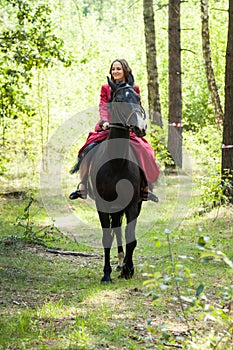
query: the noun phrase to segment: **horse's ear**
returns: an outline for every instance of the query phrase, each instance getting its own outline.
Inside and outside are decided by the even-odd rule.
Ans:
[[[111,87],[112,91],[115,91],[116,89],[116,84],[114,84],[114,83],[107,75],[107,80],[110,87]]]

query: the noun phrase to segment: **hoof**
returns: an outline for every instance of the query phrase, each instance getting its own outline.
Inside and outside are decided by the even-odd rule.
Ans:
[[[120,279],[131,279],[133,277],[134,273],[134,267],[133,265],[130,269],[127,265],[123,265],[123,267],[120,275],[119,276]]]
[[[101,284],[107,284],[112,283],[112,279],[111,279],[110,275],[104,275],[102,279],[101,280]]]

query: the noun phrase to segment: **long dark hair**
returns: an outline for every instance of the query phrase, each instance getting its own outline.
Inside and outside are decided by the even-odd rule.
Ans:
[[[111,75],[111,79],[114,83],[115,81],[112,75],[112,69],[113,65],[115,62],[119,62],[122,66],[124,74],[125,80],[127,83],[133,86],[134,84],[134,78],[132,73],[132,69],[130,67],[128,63],[125,59],[120,59],[118,58],[113,61],[110,67],[109,74]]]

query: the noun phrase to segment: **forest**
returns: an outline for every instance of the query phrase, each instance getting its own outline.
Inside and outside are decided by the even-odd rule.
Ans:
[[[106,1],[102,0],[2,0],[0,4],[1,103],[0,134],[0,280],[1,328],[0,349],[166,349],[233,350],[233,287],[232,280],[233,258],[232,240],[233,236],[233,103],[233,6],[230,0],[143,0]],[[79,174],[69,174],[80,149],[99,118],[100,88],[107,80],[111,63],[118,58],[125,58],[132,69],[136,84],[140,87],[141,102],[147,116],[147,132],[145,138],[153,147],[161,175],[153,185],[160,202],[143,202],[136,228],[137,246],[134,253],[135,275],[130,279],[119,279],[117,270],[117,247],[115,241],[111,250],[112,268],[112,283],[100,284],[103,267],[102,231],[94,201],[90,198],[70,201],[69,196],[79,182]],[[176,28],[176,57],[171,43],[174,18],[179,24]]]

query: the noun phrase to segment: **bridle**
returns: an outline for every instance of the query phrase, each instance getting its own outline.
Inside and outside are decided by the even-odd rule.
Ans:
[[[124,89],[128,89],[130,88],[133,93],[136,94],[136,93],[133,88],[130,85],[126,84],[126,85],[118,87],[114,93],[113,94],[112,102],[113,108],[112,112],[116,114],[118,114],[117,115],[119,119],[119,124],[110,124],[109,127],[111,127],[121,129],[132,129],[133,127],[129,122],[132,116],[136,113],[140,113],[143,119],[145,120],[146,118],[146,114],[144,108],[140,105],[138,103],[139,107],[134,109],[133,109],[126,119],[122,117],[121,113],[118,112],[116,108],[116,103],[121,103],[119,102],[126,103],[128,102],[120,101],[116,101],[115,99],[116,97],[119,93],[121,91]],[[121,124],[123,125],[118,125]]]

